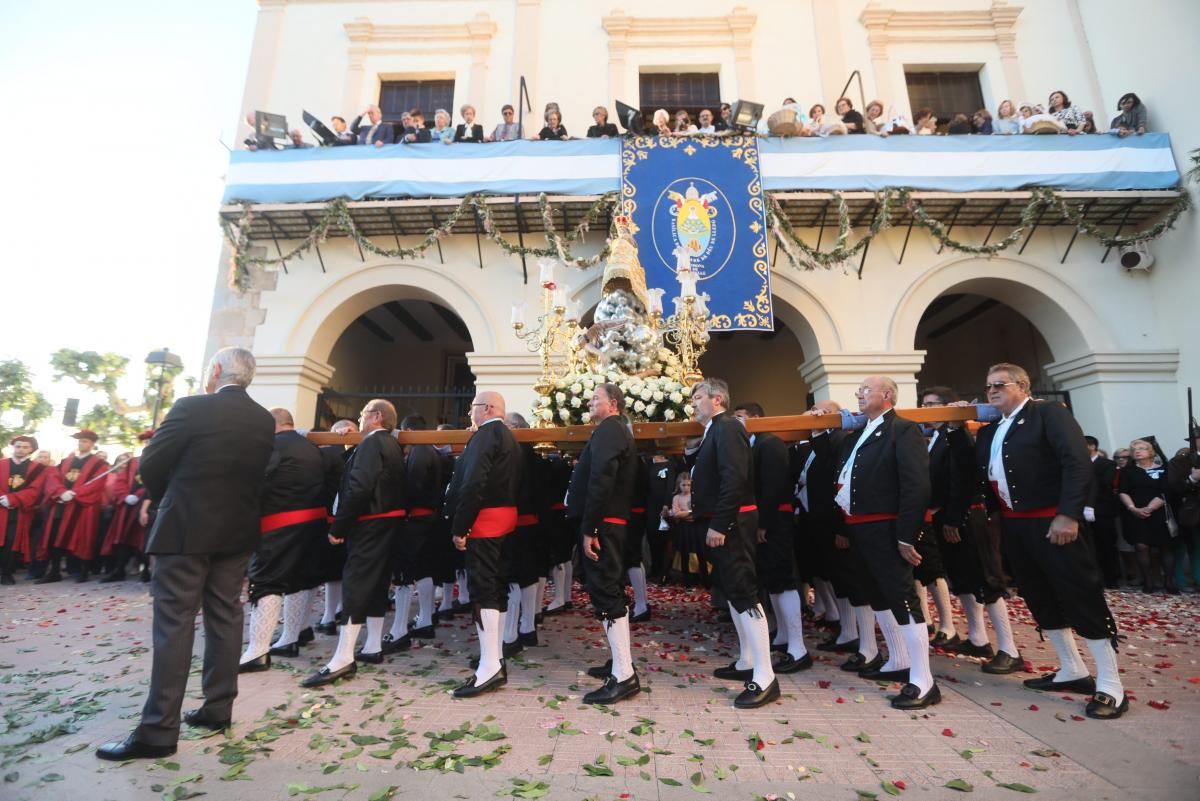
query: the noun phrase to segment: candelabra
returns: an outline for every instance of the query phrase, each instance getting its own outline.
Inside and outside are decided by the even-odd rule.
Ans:
[[[546,395],[553,389],[555,381],[561,376],[554,370],[554,357],[559,354],[566,356],[564,375],[578,368],[582,358],[583,346],[578,323],[579,315],[578,304],[573,302],[568,306],[565,297],[565,290],[558,285],[555,276],[555,260],[547,258],[539,259],[539,276],[542,289],[542,312],[533,328],[526,330],[523,304],[513,306],[511,323],[517,338],[524,342],[531,353],[539,353],[541,361],[541,374],[534,388],[540,395]],[[548,425],[539,420],[537,426]]]
[[[708,345],[710,313],[706,303],[710,298],[707,293],[697,295],[697,277],[691,266],[690,254],[681,246],[674,251],[677,261],[676,277],[680,284],[680,294],[673,299],[675,313],[663,319],[662,297],[666,293],[660,287],[650,290],[650,312],[652,325],[661,333],[664,343],[677,351],[682,367],[685,385],[691,387],[703,378],[698,363]]]

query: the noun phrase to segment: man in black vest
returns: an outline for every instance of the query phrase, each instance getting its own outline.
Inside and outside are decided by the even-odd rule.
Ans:
[[[1094,474],[1088,503],[1084,508],[1084,519],[1090,523],[1093,535],[1093,542],[1107,589],[1119,589],[1120,567],[1117,546],[1116,518],[1117,510],[1114,490],[1116,479],[1116,463],[1099,453],[1099,441],[1094,437],[1086,435],[1085,439]]]
[[[897,417],[893,408],[898,390],[894,381],[884,376],[865,377],[857,392],[859,410],[869,418],[863,430],[845,440],[836,501],[842,509],[851,546],[870,581],[871,605],[889,648],[889,661],[877,669],[862,671],[863,678],[906,681],[901,693],[890,700],[896,709],[922,709],[940,702],[941,696],[929,668],[929,642],[923,613],[913,583],[913,567],[921,563],[915,545],[929,499],[929,466],[925,443],[917,424]],[[860,629],[860,640],[869,634]]]
[[[507,674],[502,655],[502,632],[507,605],[508,554],[505,540],[517,526],[517,502],[521,455],[520,447],[504,422],[506,409],[503,396],[495,392],[478,392],[472,403],[471,418],[475,431],[455,465],[454,474],[447,492],[446,511],[450,518],[450,533],[456,548],[465,552],[467,577],[480,647],[480,656],[475,674],[453,692],[456,698],[474,697],[495,690],[507,683]]]
[[[743,426],[726,411],[730,400],[728,385],[720,379],[708,378],[693,387],[692,401],[696,421],[706,426],[692,471],[692,503],[694,516],[707,527],[705,540],[715,570],[717,587],[725,595],[739,640],[739,657],[733,664],[714,670],[717,678],[745,680],[745,690],[734,700],[737,708],[757,708],[778,699],[781,691],[771,663],[769,626],[758,598],[759,587],[755,567],[758,515],[754,491],[753,465],[749,438]]]
[[[286,409],[274,408],[270,410],[275,422],[274,448],[267,466],[261,506],[261,527],[263,538],[249,565],[249,596],[252,607],[247,645],[240,659],[239,672],[256,672],[270,669],[271,638],[282,611],[284,594],[296,594],[306,579],[309,555],[314,538],[326,529],[326,509],[323,503],[325,466],[319,449],[295,430],[291,413]],[[285,640],[287,655],[298,655],[298,627],[295,634]]]
[[[362,439],[346,463],[334,509],[334,520],[328,535],[332,543],[346,542],[347,554],[343,575],[343,595],[344,619],[335,653],[325,666],[301,682],[302,687],[321,686],[357,674],[357,660],[377,664],[383,661],[382,645],[383,623],[388,607],[388,588],[390,577],[390,555],[399,524],[406,513],[404,455],[393,434],[398,420],[394,406],[386,400],[372,399],[363,407],[359,423]],[[354,649],[364,621],[367,628],[366,642],[360,651]]]
[[[204,706],[183,716],[189,725],[223,729],[229,725],[237,689],[238,658],[242,639],[243,611],[240,593],[248,562],[261,541],[260,506],[266,467],[272,453],[274,421],[269,412],[250,398],[246,391],[257,368],[252,353],[240,347],[218,350],[209,365],[205,395],[182,398],[175,403],[141,456],[140,471],[147,491],[159,507],[144,550],[156,557],[151,587],[154,600],[153,659],[149,690],[139,726],[124,740],[105,744],[96,752],[99,758],[116,761],[167,756],[176,752],[181,707],[191,666],[197,609],[204,607],[205,650],[202,677]]]
[[[629,533],[638,461],[634,440],[621,415],[625,404],[624,394],[615,384],[605,383],[596,386],[588,405],[594,430],[578,461],[569,485],[567,518],[576,525],[581,541],[584,575],[595,612],[605,629],[611,652],[610,664],[600,671],[591,668],[588,674],[604,673],[604,686],[583,696],[587,704],[610,704],[640,693],[640,682],[632,663],[629,611],[626,604],[623,579],[625,540]]]
[[[1103,581],[1092,546],[1080,525],[1093,477],[1083,433],[1069,411],[1059,403],[1032,401],[1028,373],[1016,364],[1000,363],[989,368],[987,379],[988,401],[999,409],[1003,419],[980,430],[975,451],[977,463],[992,489],[991,501],[1001,517],[1004,554],[1034,620],[1054,646],[1061,665],[1056,673],[1024,681],[1030,689],[1094,694],[1085,711],[1089,718],[1118,719],[1128,708],[1114,650],[1118,630],[1105,600]],[[1076,647],[1072,627],[1084,637],[1097,663],[1097,678],[1093,681]]]

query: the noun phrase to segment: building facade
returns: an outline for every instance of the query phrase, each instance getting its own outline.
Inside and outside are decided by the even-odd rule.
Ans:
[[[517,102],[523,76],[533,111],[524,113],[527,134],[541,127],[544,104],[558,102],[568,131],[581,136],[598,104],[613,112],[614,99],[647,109],[675,97],[678,106],[742,99],[761,101],[769,113],[787,97],[831,109],[856,69],[862,80],[844,91],[858,108],[875,97],[909,119],[918,103],[978,103],[994,112],[1003,99],[1044,103],[1051,90],[1064,90],[1105,129],[1122,93],[1135,91],[1149,109],[1151,129],[1169,132],[1181,172],[1199,143],[1200,110],[1186,98],[1200,62],[1193,38],[1200,25],[1200,6],[1191,3],[1078,0],[695,0],[667,17],[666,7],[595,0],[261,0],[242,109],[352,119],[370,104],[390,105],[415,97],[444,102],[458,123],[460,106],[472,104],[486,132],[500,122],[500,106]],[[955,253],[921,231],[898,226],[881,233],[861,260],[833,270],[799,270],[775,253],[771,273],[777,332],[718,334],[700,365],[706,373],[730,380],[735,400],[758,400],[770,414],[798,413],[810,397],[849,402],[865,374],[888,373],[901,387],[901,405],[915,405],[918,387],[948,383],[969,397],[980,396],[987,365],[1012,360],[1029,368],[1038,394],[1062,394],[1084,426],[1110,450],[1150,431],[1171,450],[1184,433],[1184,387],[1200,384],[1200,277],[1195,268],[1200,232],[1195,213],[1185,213],[1172,231],[1148,245],[1155,258],[1151,271],[1125,271],[1103,246],[1063,225],[1044,225],[1018,247],[991,258]],[[535,266],[475,236],[454,234],[413,260],[374,258],[347,238],[333,238],[287,262],[286,269],[255,269],[245,293],[227,288],[227,253],[217,271],[208,351],[234,343],[252,348],[260,362],[254,393],[263,404],[288,407],[304,423],[353,414],[369,394],[389,395],[405,411],[457,424],[473,386],[503,391],[518,411],[529,407],[539,364],[509,325],[512,304],[540,305]],[[569,296],[588,309],[600,300],[600,266],[568,273]],[[952,230],[956,239],[976,244],[1008,234],[979,217]],[[253,242],[259,254],[284,253],[297,242],[276,234]],[[577,252],[589,256],[604,245],[598,225]],[[977,206],[1005,198],[966,192],[960,200]],[[834,231],[800,230],[809,243],[837,236]],[[424,230],[395,231],[395,242],[414,241]],[[1112,232],[1121,217],[1094,219]],[[446,207],[430,203],[432,226]]]

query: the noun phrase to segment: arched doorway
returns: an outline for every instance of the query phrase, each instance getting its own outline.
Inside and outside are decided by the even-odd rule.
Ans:
[[[761,404],[768,415],[796,414],[807,408],[812,402],[810,389],[802,377],[799,368],[805,361],[806,355],[797,336],[782,319],[777,318],[773,332],[716,332],[712,335],[708,349],[699,362],[704,375],[723,379],[729,384],[733,405],[752,401]]]

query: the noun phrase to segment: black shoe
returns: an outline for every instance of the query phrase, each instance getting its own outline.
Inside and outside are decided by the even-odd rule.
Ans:
[[[315,633],[331,636],[337,636],[338,632],[338,623],[336,622],[324,623],[318,623],[312,627]]]
[[[254,659],[239,664],[238,671],[239,674],[265,671],[270,669],[271,664],[270,659],[270,652]]]
[[[100,578],[98,583],[111,583],[126,580],[126,574],[123,567],[112,571]]]
[[[905,685],[897,696],[892,697],[891,702],[892,707],[901,710],[910,710],[923,709],[941,702],[940,690],[936,682],[924,696],[920,696],[920,688],[911,683]]]
[[[394,639],[390,633],[383,636],[381,653],[386,655],[403,651],[409,650],[412,643],[411,636],[407,634]]]
[[[60,571],[53,571],[37,579],[34,583],[40,585],[61,582],[62,578]],[[111,743],[108,745],[116,745],[115,743]]]
[[[445,609],[435,609],[433,613],[433,619],[435,623],[455,618],[461,610],[465,608],[456,603],[452,607]]]
[[[302,646],[314,641],[315,635],[313,627],[309,626],[300,631],[297,639],[297,643]]]
[[[452,695],[456,698],[470,698],[494,691],[507,683],[506,665],[502,659],[500,669],[492,677],[480,684],[475,683],[477,677],[473,676],[453,691]]]
[[[907,684],[910,677],[910,671],[907,667],[903,669],[889,670],[876,669],[860,671],[859,676],[864,680],[888,682],[899,682]]]
[[[208,717],[202,707],[201,709],[192,710],[184,714],[182,719],[184,724],[194,727],[206,728],[215,731],[223,731],[231,726],[231,719],[217,720],[213,720]]]
[[[1067,693],[1092,694],[1096,692],[1095,680],[1090,676],[1084,677],[1079,679],[1056,682],[1054,679],[1055,673],[1045,673],[1041,677],[1024,680],[1023,685],[1030,689],[1041,691]]]
[[[148,566],[141,568],[140,575],[140,581],[143,583],[149,583],[151,579],[151,573],[150,568]]]
[[[555,616],[564,613],[568,608],[565,604],[561,606],[552,608],[546,608],[541,614],[545,617]]]
[[[652,619],[652,613],[650,607],[648,605],[647,609],[642,613],[630,616],[630,623],[638,623],[647,622]]]
[[[757,708],[777,700],[780,696],[780,690],[778,680],[774,679],[770,685],[764,689],[752,681],[747,681],[745,688],[735,699],[734,704],[735,708],[746,709]]]
[[[502,654],[505,659],[510,658],[523,651],[524,650],[524,646],[519,636],[518,639],[512,642],[505,642],[502,646]]]
[[[1000,651],[995,657],[981,666],[982,671],[989,674],[1000,675],[1005,675],[1024,670],[1024,661],[1019,654],[1015,656],[1010,655],[1006,652]]]
[[[849,672],[859,672],[879,669],[884,663],[883,655],[877,653],[876,657],[868,661],[861,653],[856,652],[840,665],[841,670]]]
[[[773,671],[780,674],[789,674],[809,669],[813,667],[813,660],[811,654],[807,653],[802,657],[798,659],[792,657],[790,653],[785,653],[783,659],[773,664]]]
[[[770,646],[770,651],[774,653],[788,653],[788,643],[776,643],[772,642]]]
[[[817,650],[825,652],[844,653],[856,653],[859,648],[859,638],[854,639],[840,644],[833,640],[821,643],[816,646]]]
[[[623,681],[617,681],[614,676],[610,675],[606,678],[603,686],[584,695],[582,701],[586,704],[612,704],[638,694],[641,690],[639,678],[635,672],[630,678]]]
[[[0,585],[15,585],[16,583],[13,575],[5,573],[7,574],[0,575]]]
[[[587,675],[593,678],[604,679],[610,675],[612,670],[612,660],[610,659],[605,662],[602,666],[595,666],[589,667],[586,671]]]
[[[717,668],[712,672],[716,678],[728,680],[747,681],[751,679],[753,674],[753,669],[736,669],[736,661],[726,666]]]
[[[993,648],[989,642],[982,645],[977,645],[971,642],[967,639],[962,641],[955,647],[948,649],[961,656],[989,659],[995,655]]]
[[[348,665],[335,671],[331,671],[328,667],[324,667],[301,682],[301,686],[305,688],[311,688],[330,684],[339,679],[355,677],[357,670],[357,663],[353,662]]]
[[[1124,693],[1121,702],[1118,706],[1115,698],[1103,692],[1096,692],[1093,697],[1088,703],[1084,713],[1089,717],[1102,720],[1119,718],[1129,709],[1128,697]]]
[[[382,651],[370,653],[360,650],[356,650],[355,655],[356,662],[363,662],[371,664],[381,664],[384,660],[384,655]]]
[[[544,611],[542,612],[537,612],[535,615],[535,626],[541,626],[544,622]]]
[[[271,656],[275,656],[295,658],[300,656],[300,647],[298,641],[284,645],[271,647],[268,653]]]
[[[537,630],[525,633],[519,633],[518,640],[523,647],[537,647],[539,644]]]
[[[938,631],[930,641],[931,647],[937,648],[948,649],[958,645],[962,641],[957,633],[952,636],[947,636],[945,632]]]
[[[411,638],[422,639],[433,639],[435,636],[435,626],[431,624],[429,625],[410,629],[408,633]]]
[[[75,576],[75,583],[85,583],[89,581],[89,572],[87,569],[83,569]]]
[[[163,758],[175,754],[177,750],[177,745],[157,746],[144,743],[137,740],[135,734],[131,733],[124,740],[109,742],[98,748],[96,754],[98,758],[111,761],[123,761],[135,759],[152,759]]]

